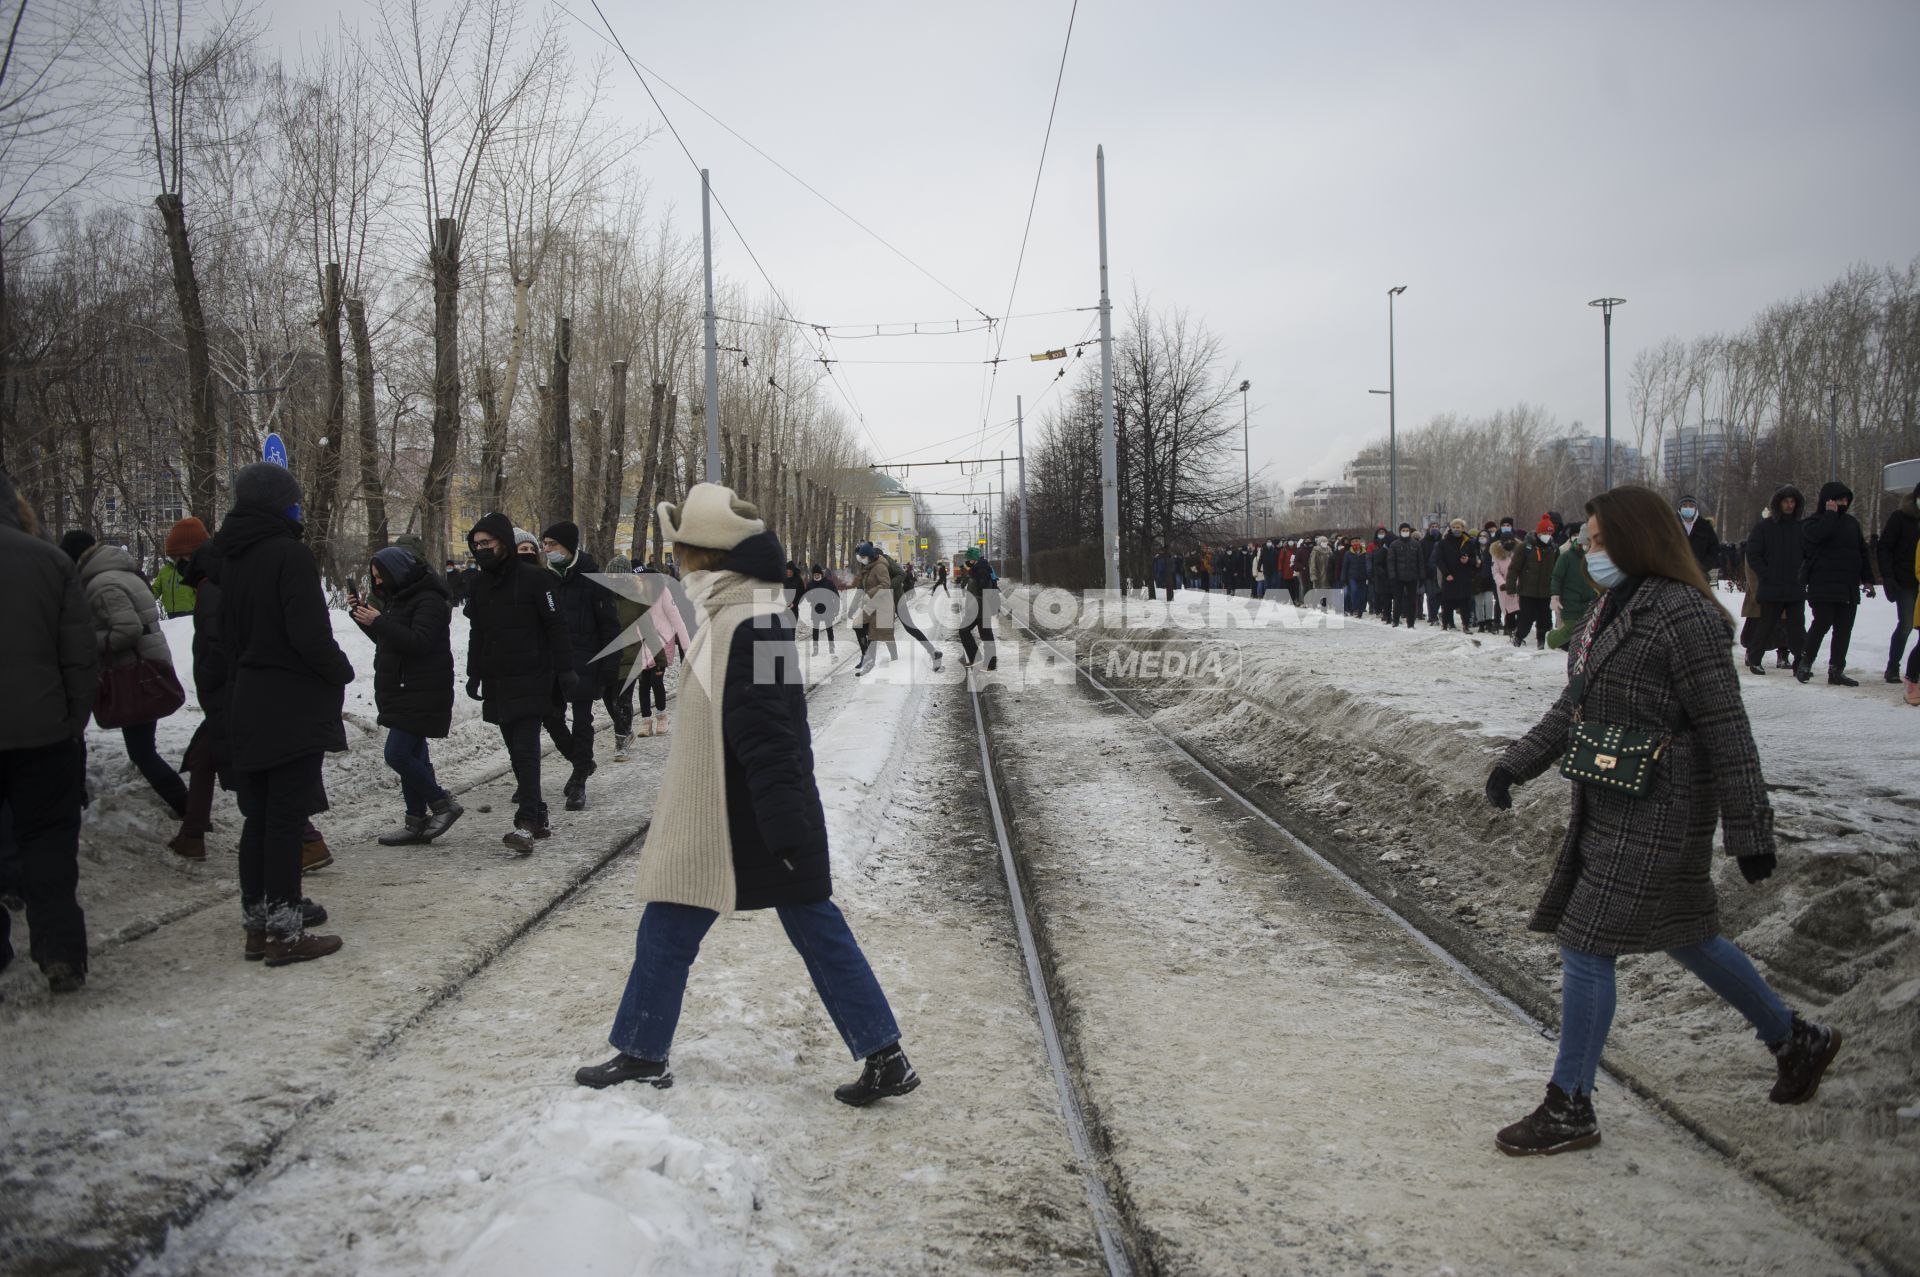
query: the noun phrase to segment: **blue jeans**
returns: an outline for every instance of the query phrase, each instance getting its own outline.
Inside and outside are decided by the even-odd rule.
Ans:
[[[1347,582],[1345,589],[1345,606],[1347,614],[1358,616],[1363,614],[1366,606],[1368,588],[1366,583],[1358,580]]]
[[[399,775],[407,815],[427,816],[430,803],[447,797],[446,792],[437,782],[431,762],[427,738],[398,728],[390,728],[384,751],[385,763]]]
[[[704,936],[719,916],[713,910],[657,901],[646,904],[637,932],[635,958],[609,1040],[621,1052],[647,1060],[665,1061],[677,1026],[688,976]],[[854,1058],[863,1058],[900,1041],[900,1032],[880,986],[839,909],[829,900],[810,905],[777,907],[776,912],[794,949],[801,955],[820,998]]]
[[[1559,1048],[1552,1081],[1568,1094],[1591,1093],[1616,1005],[1615,956],[1585,953],[1562,945],[1562,1021]],[[1787,1039],[1791,1029],[1791,1012],[1755,969],[1744,953],[1721,935],[1705,942],[1665,951],[1754,1024],[1759,1041],[1771,1045]]]

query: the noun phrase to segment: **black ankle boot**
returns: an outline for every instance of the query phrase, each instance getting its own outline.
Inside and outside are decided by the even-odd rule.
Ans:
[[[835,1098],[851,1106],[864,1107],[884,1097],[905,1095],[918,1087],[920,1080],[897,1043],[867,1057],[861,1076],[857,1081],[836,1088]]]
[[[1858,687],[1859,683],[1845,674],[1843,666],[1830,667],[1827,681],[1831,685],[1850,687]]]
[[[1509,1156],[1549,1155],[1586,1148],[1598,1144],[1601,1138],[1590,1095],[1577,1093],[1570,1096],[1550,1081],[1544,1100],[1532,1114],[1496,1133],[1496,1147]]]
[[[601,1089],[627,1081],[644,1081],[659,1089],[666,1089],[672,1085],[673,1077],[665,1061],[650,1061],[621,1052],[602,1064],[582,1067],[576,1071],[575,1078],[577,1084],[595,1089]]]
[[[1769,1096],[1771,1102],[1784,1105],[1797,1105],[1811,1100],[1816,1093],[1823,1074],[1840,1050],[1844,1038],[1838,1029],[1807,1022],[1797,1013],[1793,1013],[1790,1034],[1782,1043],[1768,1044],[1777,1061],[1778,1076]]]

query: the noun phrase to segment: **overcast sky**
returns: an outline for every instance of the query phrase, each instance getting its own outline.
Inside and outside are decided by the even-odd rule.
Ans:
[[[1106,145],[1112,285],[1117,310],[1136,289],[1156,306],[1184,308],[1220,336],[1238,375],[1252,380],[1253,465],[1283,484],[1329,474],[1386,424],[1387,332],[1386,289],[1395,283],[1401,425],[1529,401],[1598,430],[1602,415],[1601,318],[1584,303],[1607,293],[1628,299],[1615,316],[1615,396],[1637,349],[1662,338],[1740,328],[1766,303],[1818,287],[1854,263],[1905,263],[1920,253],[1920,5],[1911,0],[1806,2],[1225,4],[1081,0],[1014,314],[1092,306],[1098,294],[1094,151]],[[663,87],[660,99],[796,315],[831,325],[1005,313],[1072,1],[601,3],[635,56],[900,248],[970,304],[913,269]],[[883,457],[965,457],[982,423],[982,364],[838,367]],[[266,0],[270,37],[288,47],[340,20],[371,25],[370,10],[351,0]],[[844,360],[983,360],[991,351],[980,335],[833,343]],[[659,201],[672,201],[698,226],[698,175],[664,132],[637,160]],[[1004,353],[1023,356],[1087,336],[1092,312],[1013,321]],[[1059,364],[1005,364],[986,416],[1010,421],[1016,393],[1035,403]],[[635,126],[659,119],[630,71],[615,76],[617,110]],[[758,279],[738,240],[717,229],[716,270],[741,281]],[[973,482],[953,471],[912,472],[913,488],[963,491]],[[568,23],[582,57],[606,49],[589,26]]]

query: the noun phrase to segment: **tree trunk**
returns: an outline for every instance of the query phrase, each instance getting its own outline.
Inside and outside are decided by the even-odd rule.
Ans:
[[[764,488],[760,467],[761,455],[760,438],[756,433],[751,440],[748,482],[748,489],[752,494],[749,499],[761,507],[764,514],[770,514],[773,504]],[[771,529],[774,525],[770,517],[767,524]]]
[[[606,444],[603,451],[606,458],[606,472],[603,484],[601,521],[596,542],[606,553],[611,554],[617,535],[621,498],[625,488],[627,447],[625,432],[627,362],[622,360],[612,362]],[[641,513],[636,505],[634,525],[639,526]]]
[[[672,460],[677,444],[677,414],[678,396],[668,391],[665,400],[665,418],[658,464],[649,480],[650,496],[648,515],[652,529],[653,550],[655,563],[664,563],[665,541],[658,513],[658,503],[672,494],[673,482]]]
[[[355,297],[345,301],[346,318],[356,365],[359,470],[361,494],[366,513],[366,552],[369,557],[387,544],[388,534],[384,485],[380,464],[377,411],[373,382],[374,372],[370,335],[363,299]]]
[[[314,551],[327,578],[338,580],[340,573],[333,539],[341,464],[341,444],[345,426],[345,376],[342,331],[342,299],[341,267],[336,263],[327,263],[322,281],[320,321],[326,356],[327,396],[322,438],[315,453],[317,482],[310,498]]]
[[[483,399],[483,430],[480,489],[490,510],[500,510],[505,504],[504,461],[509,439],[511,409],[523,360],[530,317],[530,279],[515,279],[514,284],[514,318],[506,364],[497,400],[489,392]],[[492,392],[491,371],[489,367],[481,372]]]
[[[458,300],[461,230],[456,218],[439,218],[429,256],[434,296],[434,403],[431,450],[422,500],[422,535],[429,563],[443,562],[448,548],[451,511],[451,481],[458,450],[461,386],[458,359]]]
[[[7,470],[22,480],[26,478],[14,437],[16,418],[15,389],[11,374],[13,342],[11,301],[6,270],[6,225],[0,219],[0,469]],[[9,469],[9,457],[14,458]]]
[[[554,485],[553,499],[539,517],[556,521],[574,521],[574,464],[570,409],[570,317],[558,316],[556,325],[550,407],[551,415],[551,469]]]
[[[187,488],[191,512],[210,527],[216,527],[220,505],[217,478],[217,450],[218,428],[205,319],[185,221],[183,200],[179,194],[169,192],[156,196],[171,257],[176,300],[182,322],[191,415],[186,439]]]
[[[652,520],[657,483],[656,467],[658,462],[666,387],[663,382],[652,382],[648,426],[648,441],[642,461],[640,480],[635,507],[630,556],[636,566],[646,561],[649,528]],[[624,405],[624,364],[622,364],[618,392]]]

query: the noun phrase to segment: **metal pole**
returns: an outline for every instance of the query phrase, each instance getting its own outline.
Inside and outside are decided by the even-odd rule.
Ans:
[[[1603,471],[1603,490],[1609,491],[1613,488],[1612,473],[1612,449],[1610,344],[1611,310],[1610,306],[1603,311],[1603,329],[1605,396],[1605,425]]]
[[[1023,404],[1020,396],[1016,396],[1016,423],[1019,454],[1017,462],[1017,474],[1021,504],[1020,517],[1021,582],[1030,584],[1028,500],[1024,468],[1024,441]]]
[[[1245,531],[1245,539],[1250,542],[1253,537],[1251,511],[1250,488],[1250,430],[1247,393],[1250,389],[1250,381],[1244,379],[1239,387],[1243,398],[1243,496]]]
[[[1830,428],[1829,469],[1829,483],[1838,482],[1837,444],[1837,402],[1839,386],[1829,386],[1829,424]]]
[[[1115,430],[1112,357],[1111,310],[1109,292],[1104,147],[1096,146],[1098,213],[1100,297],[1099,304],[1102,379],[1101,387],[1103,527],[1106,590],[1117,594],[1120,588],[1116,434]]]
[[[1398,521],[1397,482],[1397,390],[1394,329],[1394,299],[1404,286],[1388,290],[1389,308],[1389,370],[1390,446],[1389,469],[1390,473],[1389,510],[1389,528],[1397,532]]]
[[[723,482],[718,411],[717,366],[717,320],[715,315],[709,173],[704,167],[701,171],[705,302],[705,407],[707,446],[705,477],[708,482],[718,484]]]

